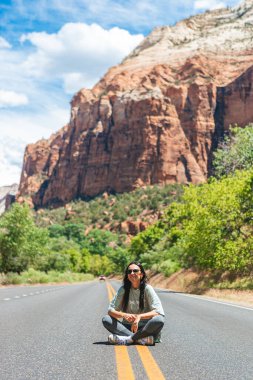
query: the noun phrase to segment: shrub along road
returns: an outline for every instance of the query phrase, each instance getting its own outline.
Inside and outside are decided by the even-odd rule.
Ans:
[[[74,285],[0,288],[0,340],[1,344],[0,359],[0,368],[1,378],[5,380],[49,380],[118,379],[115,347],[107,344],[107,333],[101,323],[102,316],[106,313],[108,304],[107,284],[95,281]],[[233,306],[159,289],[157,291],[165,309],[166,323],[162,335],[163,342],[153,347],[146,348],[152,359],[160,370],[161,378],[173,380],[232,379],[252,380],[253,376],[253,309]],[[125,352],[129,357],[135,379],[156,379],[152,374],[147,375],[137,346],[129,346]],[[112,280],[111,284],[116,291],[120,283]]]

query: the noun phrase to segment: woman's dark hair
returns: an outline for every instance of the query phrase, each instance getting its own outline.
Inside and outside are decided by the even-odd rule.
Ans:
[[[143,310],[144,306],[144,296],[145,288],[147,281],[147,276],[143,267],[142,264],[136,261],[132,261],[127,265],[124,276],[123,281],[123,286],[125,291],[123,296],[122,303],[122,308],[125,313],[126,310],[128,305],[130,288],[131,288],[131,283],[128,278],[128,270],[129,266],[133,264],[137,265],[140,269],[143,275],[140,282],[140,293],[139,304],[140,310]]]

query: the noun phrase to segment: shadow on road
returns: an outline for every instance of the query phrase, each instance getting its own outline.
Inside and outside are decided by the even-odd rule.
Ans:
[[[97,342],[93,342],[93,344],[102,345],[112,345],[107,341],[101,341]]]

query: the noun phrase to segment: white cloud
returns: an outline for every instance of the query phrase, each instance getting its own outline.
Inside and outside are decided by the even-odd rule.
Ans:
[[[28,99],[26,95],[21,93],[19,93],[12,91],[0,90],[0,108],[9,107],[14,107],[28,104]]]
[[[84,83],[89,88],[93,86],[94,83],[98,81],[99,77],[99,75],[97,78],[93,76],[91,79],[88,74],[77,72],[71,72],[73,73],[65,74],[63,76],[64,84],[64,88],[67,93],[72,94],[82,87],[84,87]]]
[[[36,47],[36,51],[30,54],[24,63],[23,68],[29,73],[35,77],[40,78],[44,76],[58,78],[62,80],[67,93],[78,91],[82,87],[91,87],[105,72],[111,66],[117,64],[132,50],[143,40],[143,34],[131,35],[128,31],[115,27],[109,30],[104,29],[96,24],[89,25],[80,23],[68,23],[63,26],[57,34],[39,33],[31,33],[21,36],[21,42],[29,41]]]
[[[11,46],[7,40],[0,36],[0,49],[4,49],[7,48],[7,49],[11,48]]]
[[[24,150],[26,144],[35,142],[43,137],[47,138],[54,132],[58,130],[69,121],[70,109],[69,101],[72,94],[84,86],[91,87],[105,72],[109,67],[118,63],[142,40],[143,35],[132,35],[126,30],[115,28],[107,30],[95,24],[91,25],[76,23],[67,23],[57,33],[51,34],[45,32],[24,34],[21,38],[23,44],[18,48],[0,49],[0,81],[1,85],[0,96],[0,106],[1,110],[0,127],[1,143],[0,148],[2,152],[0,156],[0,185],[8,185],[14,182],[19,182]],[[16,155],[15,163],[7,151],[13,151]],[[31,42],[32,46],[25,43],[27,41]],[[19,145],[12,142],[19,141]],[[3,150],[3,140],[5,149]]]
[[[30,112],[24,113],[17,113],[6,109],[1,112],[0,125],[1,139],[3,137],[7,138],[7,133],[9,138],[13,139],[22,140],[27,144],[29,143],[33,143],[42,138],[47,138],[53,133],[58,130],[65,125],[66,125],[69,120],[70,111],[70,107],[63,108],[53,105],[47,105],[45,112],[43,108],[34,115]]]
[[[1,136],[0,145],[0,186],[9,185],[15,183],[19,183],[21,172],[22,166],[23,154],[25,146],[25,142],[23,140],[12,138],[5,136]]]
[[[226,7],[226,3],[220,1],[214,0],[198,0],[194,2],[194,9],[200,10],[201,9],[208,9],[212,10],[213,9],[217,9]]]
[[[53,133],[58,130],[68,122],[69,118],[69,109],[62,109],[53,105],[52,107],[47,109],[45,115],[41,109],[41,112],[34,115],[29,114],[21,114],[13,112],[4,109],[1,114],[0,123],[0,130],[1,134],[0,145],[0,186],[9,185],[13,183],[19,183],[21,172],[25,148],[27,144],[33,143],[42,138],[48,138]]]

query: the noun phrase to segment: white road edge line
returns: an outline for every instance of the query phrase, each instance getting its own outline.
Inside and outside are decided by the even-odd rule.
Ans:
[[[234,307],[248,310],[253,311],[253,308],[239,305],[233,303],[220,301],[216,300],[212,300],[212,299],[201,296],[193,295],[182,293],[178,293],[172,290],[171,291],[171,292],[175,293],[178,295],[188,297],[195,298],[199,300],[209,301],[210,302],[217,303],[225,305]],[[160,288],[156,288],[156,289],[161,290],[166,290],[170,291],[169,289]]]

